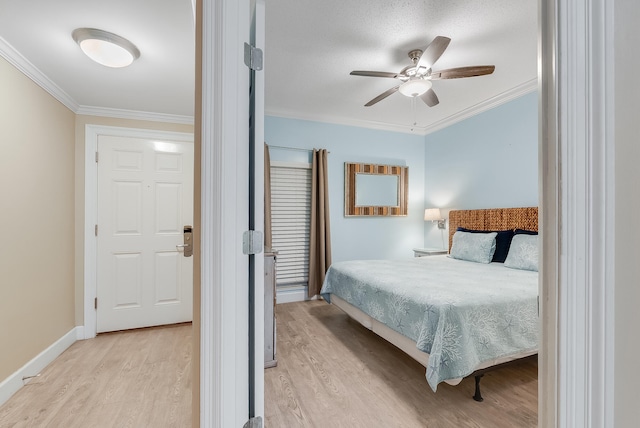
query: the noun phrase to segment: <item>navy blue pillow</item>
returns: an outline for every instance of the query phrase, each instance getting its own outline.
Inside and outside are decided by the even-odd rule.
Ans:
[[[495,232],[497,233],[496,240],[496,248],[491,262],[498,262],[502,263],[506,260],[514,233],[514,230],[494,231],[472,230],[461,227],[457,227],[457,231],[469,232],[474,233],[488,233]]]
[[[538,231],[525,230],[521,229],[516,229],[515,232],[515,234],[521,234],[534,235],[538,235]]]

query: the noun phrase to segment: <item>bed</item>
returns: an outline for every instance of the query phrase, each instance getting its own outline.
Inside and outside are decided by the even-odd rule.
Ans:
[[[538,342],[538,301],[537,238],[534,234],[538,227],[537,207],[481,210],[451,210],[449,217],[449,229],[450,255],[431,256],[404,260],[365,260],[334,263],[328,271],[321,292],[324,299],[337,306],[360,323],[399,348],[426,367],[426,379],[434,393],[440,381],[454,385],[470,374],[476,374],[476,399],[481,400],[479,389],[479,377],[482,370],[536,354]],[[486,263],[460,259],[462,245],[469,242],[478,245],[493,244],[490,260],[500,260]],[[536,266],[520,266],[521,261],[515,258],[522,242],[535,243]],[[506,234],[510,240],[505,250]]]

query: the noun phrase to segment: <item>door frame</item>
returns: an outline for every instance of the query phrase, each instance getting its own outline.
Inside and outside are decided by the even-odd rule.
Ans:
[[[84,211],[84,306],[84,324],[83,329],[84,339],[95,338],[97,329],[97,315],[94,303],[97,293],[97,242],[94,228],[97,223],[98,207],[97,187],[98,183],[98,171],[96,157],[98,142],[98,137],[104,135],[120,137],[166,140],[194,143],[194,136],[190,133],[109,126],[86,124],[85,129],[85,150]]]
[[[613,69],[614,42],[613,13],[615,0],[539,0],[540,116],[539,152],[540,194],[542,235],[541,294],[541,340],[538,426],[551,427],[589,426],[594,427],[613,426],[615,404],[613,370],[615,357],[614,278],[615,211],[614,182],[614,127],[615,123]],[[234,72],[241,61],[240,47],[247,37],[246,22],[250,16],[244,1],[224,0],[215,1],[197,0],[202,12],[202,88],[202,133],[209,132],[217,150],[232,150],[236,141],[241,141],[241,127],[247,123],[244,112],[232,109],[238,105],[233,98],[244,85]],[[224,338],[221,332],[238,327],[229,316],[207,321],[206,329],[235,349],[216,353],[205,333],[205,317],[211,318],[223,301],[206,303],[203,289],[203,329],[201,338],[200,407],[200,427],[242,426],[243,421],[230,415],[243,405],[242,387],[219,375],[235,370],[235,363],[226,355],[241,350],[238,343]],[[225,201],[224,193],[205,192],[203,187],[203,213]],[[212,133],[213,124],[236,124],[230,134]],[[241,311],[246,305],[242,299],[225,300]],[[212,172],[203,154],[203,178]],[[231,107],[225,111],[219,107],[227,103]],[[246,331],[241,328],[234,333],[241,335]],[[207,261],[203,259],[203,276]],[[232,178],[233,174],[226,172],[225,177]]]
[[[248,229],[249,215],[249,70],[244,61],[244,43],[250,42],[251,0],[197,0],[196,27],[196,108],[195,123],[196,145],[196,169],[201,168],[196,178],[200,191],[196,191],[195,225],[199,240],[194,248],[201,263],[195,285],[194,295],[200,294],[200,317],[193,332],[199,336],[199,362],[194,361],[194,426],[209,428],[241,427],[247,422],[249,413],[248,338],[249,329],[248,296],[249,269],[248,256],[242,252],[242,233]]]
[[[540,276],[540,306],[541,338],[539,365],[539,427],[614,427],[615,396],[614,391],[615,334],[614,291],[615,230],[614,75],[614,0],[539,0],[539,102],[539,168],[542,239],[542,260]]]

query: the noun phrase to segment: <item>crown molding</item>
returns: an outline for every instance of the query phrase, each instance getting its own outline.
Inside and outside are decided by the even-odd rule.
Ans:
[[[87,106],[80,106],[75,112],[79,115],[83,115],[115,118],[169,123],[193,125],[194,123],[194,116],[189,116],[159,113],[149,112],[110,108]]]
[[[534,78],[524,83],[475,105],[463,110],[448,117],[423,128],[426,135],[437,131],[447,127],[481,113],[492,109],[529,93],[536,91],[538,87],[538,79]]]
[[[491,98],[427,126],[400,125],[386,122],[344,118],[330,115],[307,114],[296,112],[265,108],[265,115],[300,120],[305,120],[380,130],[418,135],[427,135],[522,96],[537,89],[538,83],[536,78],[522,84]],[[194,116],[188,116],[118,109],[87,106],[81,106],[63,90],[16,50],[7,41],[0,37],[0,55],[24,74],[72,111],[77,114],[125,119],[141,120],[182,124],[194,124]]]
[[[377,121],[371,121],[356,119],[352,119],[328,115],[307,114],[267,108],[265,112],[265,115],[290,119],[305,120],[373,129],[421,135],[426,135],[437,131],[508,102],[534,91],[538,89],[538,80],[535,78],[475,105],[461,111],[427,126],[420,126],[402,125]]]
[[[268,116],[290,119],[312,121],[339,125],[350,126],[372,129],[421,135],[425,135],[423,127],[417,126],[402,125],[384,122],[347,118],[330,115],[308,114],[275,109],[265,107],[265,115]]]
[[[13,66],[69,109],[76,114],[137,120],[182,124],[193,124],[194,120],[193,116],[187,116],[129,110],[86,106],[82,106],[50,79],[11,45],[4,39],[0,36],[0,56],[7,60]]]
[[[79,106],[77,102],[63,90],[51,80],[4,39],[0,36],[0,55],[21,72],[33,81],[39,86],[72,111],[76,112]]]

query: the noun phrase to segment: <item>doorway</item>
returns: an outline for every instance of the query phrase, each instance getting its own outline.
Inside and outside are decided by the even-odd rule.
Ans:
[[[610,20],[614,1],[608,0],[598,1],[594,4],[571,3],[560,9],[556,0],[541,0],[540,4],[542,47],[541,87],[542,91],[541,156],[545,174],[541,184],[542,200],[544,285],[541,295],[541,313],[546,375],[540,378],[543,402],[540,408],[541,426],[557,426],[559,415],[566,416],[570,409],[579,410],[586,421],[601,415],[607,421],[613,420],[614,399],[613,376],[606,378],[614,366],[613,347],[606,347],[601,332],[613,333],[614,321],[610,295],[605,299],[597,299],[597,309],[584,296],[612,288],[603,281],[585,282],[590,289],[584,292],[585,280],[578,274],[569,279],[559,277],[559,272],[566,272],[569,261],[579,261],[579,269],[589,277],[597,277],[601,266],[588,263],[588,259],[578,257],[576,249],[596,249],[597,241],[587,241],[585,246],[571,246],[578,241],[572,235],[560,240],[557,234],[563,223],[561,218],[567,211],[578,215],[581,223],[569,222],[573,231],[585,231],[584,224],[600,226],[600,230],[608,236],[614,235],[616,224],[593,204],[586,211],[581,199],[591,191],[600,196],[606,193],[607,186],[592,186],[593,171],[584,170],[587,179],[575,180],[569,185],[558,177],[561,150],[568,158],[564,164],[584,165],[583,151],[587,147],[584,136],[596,136],[597,132],[584,114],[585,106],[596,107],[598,100],[590,96],[593,91],[600,94],[609,86],[589,87],[578,85],[576,81],[596,85],[611,74],[593,72],[598,67],[606,67],[608,72],[613,65],[600,59],[613,54],[613,26]],[[222,357],[214,356],[213,361],[204,363],[201,375],[205,386],[215,386],[200,396],[200,400],[216,410],[235,408],[231,400],[238,395],[234,382],[224,379],[217,385],[208,380],[214,378],[212,368],[234,369],[233,359],[222,365]],[[242,38],[242,26],[229,26],[247,18],[235,7],[221,8],[218,14],[208,11],[203,16],[204,28],[224,28],[221,44],[233,51],[233,42]],[[233,88],[237,82],[233,61],[218,61],[204,69],[208,78],[219,73],[225,76],[215,89],[228,82]],[[219,329],[210,328],[214,341],[221,339],[232,347],[242,348],[220,333],[234,328],[234,318],[222,319]],[[234,91],[205,91],[202,99],[213,104],[219,94],[232,106],[236,97]],[[588,51],[588,68],[582,56],[575,67],[569,69],[566,61],[558,62],[560,52],[582,54]],[[203,129],[228,118],[227,110],[219,109],[209,116],[203,115]],[[558,295],[563,295],[563,302],[575,302],[570,315],[564,315],[561,323],[557,320],[562,312],[558,305]],[[597,261],[607,261],[612,242],[608,241],[595,252]],[[607,108],[595,108],[595,113],[609,126],[614,117],[607,116]],[[216,141],[233,150],[236,139],[219,137]],[[591,33],[590,18],[605,29],[604,33]],[[214,415],[209,412],[201,420],[226,420],[218,413]],[[559,135],[558,129],[567,129],[573,126],[570,138]],[[594,80],[574,78],[588,72],[599,78]],[[558,85],[574,97],[563,93],[562,101],[570,100],[565,104],[560,102]],[[210,196],[204,193],[203,205],[213,205]],[[203,360],[212,354],[209,347],[203,347]],[[559,49],[558,31],[562,31],[564,45]],[[588,354],[595,359],[591,362],[585,358],[570,358],[576,355],[584,356]],[[219,302],[203,306],[206,310],[219,307]],[[240,309],[247,305],[240,299],[236,307]],[[605,326],[595,332],[587,326]],[[598,385],[606,386],[600,393],[595,393]],[[609,162],[604,170],[610,172],[614,169]],[[612,263],[607,263],[605,271],[610,274]],[[577,420],[565,420],[567,427]],[[603,183],[603,177],[598,175],[598,183]],[[577,347],[588,343],[589,349]],[[578,125],[575,121],[576,115],[581,120]],[[222,2],[230,7],[234,2]],[[602,141],[602,136],[598,134],[597,142]],[[202,89],[210,88],[203,82]],[[214,79],[205,79],[207,84]]]
[[[117,127],[87,125],[85,132],[85,211],[84,338],[93,338],[98,332],[190,321],[192,316],[192,283],[193,273],[192,260],[185,258],[176,246],[182,243],[183,226],[192,224],[193,216],[193,134]],[[180,199],[170,214],[164,206],[165,214],[148,219],[150,230],[160,227],[159,250],[147,249],[144,256],[142,251],[125,251],[121,249],[113,253],[119,256],[104,256],[112,261],[98,262],[99,255],[110,251],[108,246],[100,250],[96,233],[100,234],[100,222],[107,223],[112,222],[116,203],[105,200],[101,208],[99,200],[99,178],[97,156],[99,146],[123,147],[145,146],[155,160],[149,162],[149,168],[173,169],[181,171],[179,180],[159,179],[153,195],[148,211],[156,211],[154,203],[169,204],[168,199]],[[120,213],[119,221],[129,222],[123,227],[122,237],[138,239],[141,234],[133,230],[139,226],[129,226],[139,223],[142,230],[142,217],[148,215],[140,205],[134,210],[124,210],[128,217]],[[112,275],[119,275],[130,287],[120,290],[120,297],[105,292],[105,287],[98,287],[102,280],[113,283]],[[139,169],[133,162],[140,158],[130,150],[122,153],[127,156],[126,166],[120,169]],[[137,204],[135,197],[138,191],[132,191],[121,203],[127,205]],[[132,171],[127,171],[128,179],[120,182],[138,189],[131,177]],[[103,165],[116,163],[115,158],[107,153],[103,158]],[[144,274],[142,257],[152,257],[145,264],[149,267]],[[106,300],[105,311],[100,311],[100,299]],[[142,287],[147,287],[146,294],[152,293],[142,300]],[[107,321],[103,326],[98,318],[99,314]],[[142,278],[147,275],[147,286],[143,286]],[[170,275],[175,281],[167,281]],[[175,156],[180,151],[185,155]],[[178,186],[180,180],[187,181]],[[127,215],[139,211],[138,215]]]

